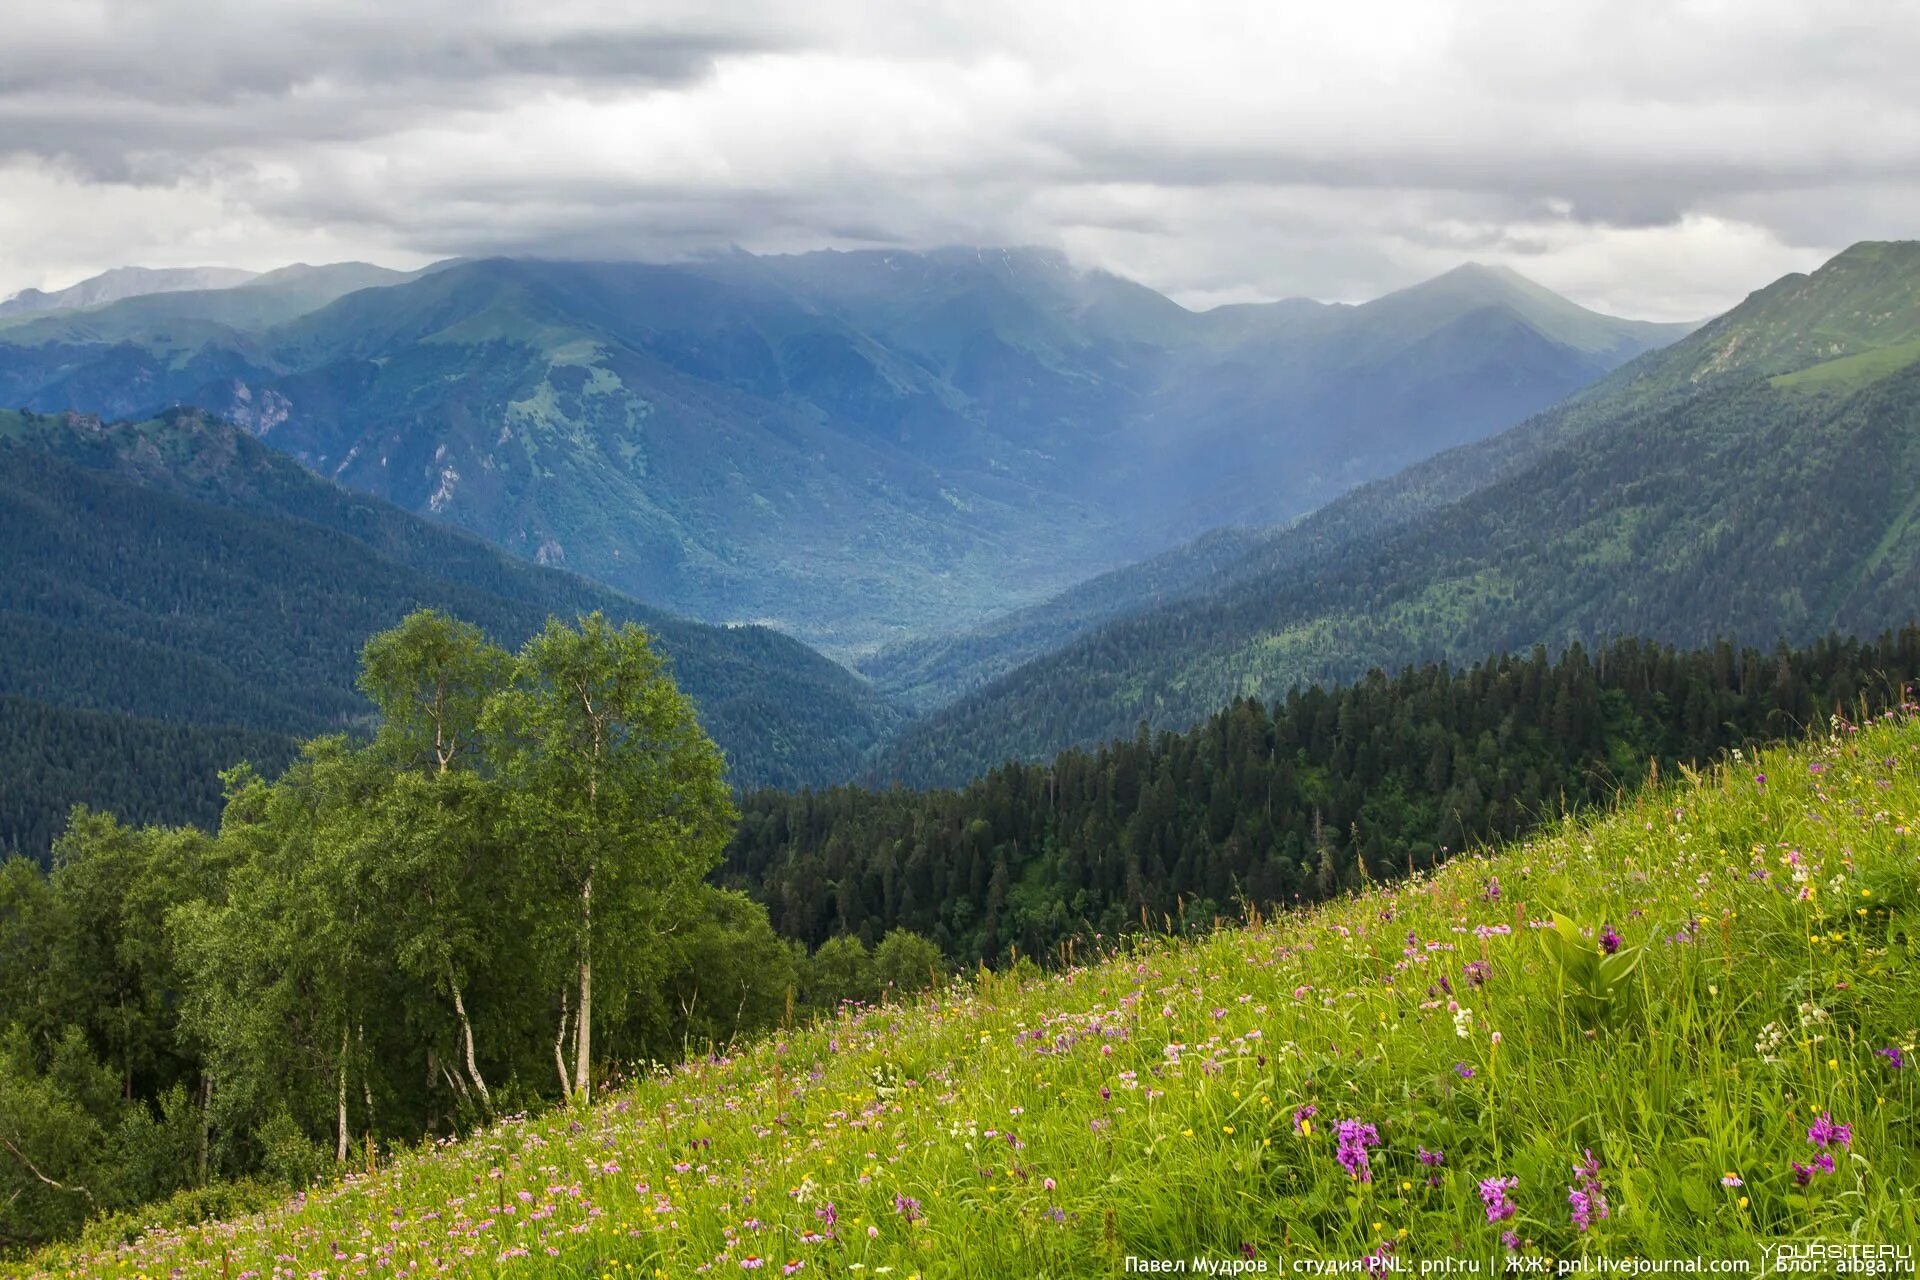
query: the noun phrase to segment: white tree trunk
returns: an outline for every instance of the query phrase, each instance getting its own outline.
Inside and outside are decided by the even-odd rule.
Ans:
[[[349,1042],[349,1030],[343,1025],[342,1040],[338,1066],[338,1094],[337,1098],[338,1114],[336,1161],[343,1164],[347,1160],[348,1142],[347,1078],[347,1065]]]
[[[563,985],[561,990],[562,1004],[558,1028],[553,1048],[556,1067],[563,1093],[563,1099],[570,1102],[572,1095],[572,1087],[571,1080],[564,1057],[563,1048],[567,1035],[569,1019],[568,1014],[569,993]]]
[[[593,878],[590,872],[583,885],[582,900],[583,939],[579,975],[579,992],[576,1032],[573,1098],[583,1104],[590,1101],[591,1014],[592,1008],[592,906]]]
[[[462,991],[458,981],[450,978],[453,1003],[457,1014],[462,1034],[466,1072],[480,1098],[483,1109],[490,1115],[491,1111],[490,1093],[478,1069],[474,1034],[464,1005]]]

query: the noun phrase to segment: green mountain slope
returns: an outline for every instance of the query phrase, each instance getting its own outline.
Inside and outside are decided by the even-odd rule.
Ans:
[[[296,741],[285,735],[240,728],[160,721],[116,713],[66,707],[14,696],[0,696],[0,855],[45,859],[74,804],[113,813],[133,822],[214,828],[224,800],[220,772],[246,760],[270,775],[285,767],[295,755]]]
[[[325,482],[239,430],[179,411],[147,422],[106,424],[70,416],[0,414],[0,545],[8,550],[0,576],[0,694],[168,721],[305,734],[354,725],[368,713],[352,683],[359,645],[420,605],[441,606],[513,644],[554,615],[570,616],[597,609],[653,628],[741,782],[785,785],[843,777],[899,716],[854,676],[794,641],[761,628],[715,628],[666,615],[575,576],[517,561],[475,539]]]
[[[1283,521],[1416,459],[1513,423],[1676,332],[1590,313],[1511,274],[1474,267],[1356,308],[1293,302],[1196,315],[1143,287],[1036,250],[953,250],[755,257],[741,253],[677,266],[499,260],[459,263],[317,305],[272,274],[233,290],[143,298],[0,329],[0,402],[128,416],[170,403],[208,407],[349,486],[460,525],[524,557],[568,567],[669,608],[712,621],[762,620],[846,656],[980,621],[1223,524]]]
[[[503,1122],[462,1141],[418,1146],[371,1171],[253,1216],[50,1250],[28,1264],[30,1275],[118,1278],[204,1270],[385,1275],[395,1262],[503,1276],[717,1273],[1103,1277],[1126,1273],[1128,1257],[1365,1271],[1473,1258],[1489,1272],[1600,1253],[1617,1258],[1760,1258],[1779,1243],[1886,1246],[1919,1234],[1912,1011],[1920,1005],[1910,816],[1920,805],[1920,730],[1902,721],[1716,768],[1690,786],[1653,788],[1618,810],[1413,879],[1183,945],[1155,944],[1086,959],[1042,981],[993,976],[751,1041],[636,1081],[587,1109]]]
[[[909,731],[884,759],[881,774],[915,781],[960,780],[1003,760],[1128,734],[1137,721],[1180,728],[1236,695],[1275,696],[1300,681],[1349,679],[1373,666],[1631,634],[1696,645],[1721,632],[1752,642],[1803,641],[1833,628],[1865,634],[1909,620],[1920,568],[1912,495],[1920,485],[1920,369],[1899,356],[1920,334],[1920,244],[1859,246],[1809,277],[1789,277],[1672,347],[1649,354],[1511,433],[1442,456],[1341,500],[1251,549],[1242,563],[1219,570],[1230,583],[1204,597],[1136,611],[1014,671]],[[1789,380],[1792,359],[1851,361],[1824,381],[1815,362]],[[1809,345],[1788,336],[1796,330],[1827,335]]]

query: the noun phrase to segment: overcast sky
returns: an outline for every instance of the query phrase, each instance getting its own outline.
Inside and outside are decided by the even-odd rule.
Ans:
[[[1469,260],[1505,263],[1592,306],[1637,317],[1694,319],[1860,239],[1920,236],[1920,0],[1251,1],[973,0],[933,3],[394,0],[0,0],[0,296],[25,286],[60,287],[114,264],[272,266],[358,257],[402,267],[460,253],[665,258],[736,244],[750,249],[1036,243],[1150,283],[1192,306],[1290,295],[1360,300]]]

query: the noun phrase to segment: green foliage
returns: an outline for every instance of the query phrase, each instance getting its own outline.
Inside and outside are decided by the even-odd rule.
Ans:
[[[303,1191],[320,1180],[331,1164],[330,1155],[286,1109],[275,1111],[259,1128],[256,1137],[260,1152],[259,1165],[261,1172],[279,1186]]]
[[[939,948],[929,940],[902,928],[894,928],[888,932],[875,949],[872,958],[874,979],[882,992],[897,996],[909,996],[939,986],[943,982],[947,966]]]
[[[1588,1026],[1597,1026],[1622,1015],[1632,994],[1631,980],[1644,955],[1644,946],[1619,944],[1610,952],[1597,940],[1598,930],[1584,929],[1560,912],[1552,912],[1552,926],[1539,932],[1541,944],[1556,972],[1559,998]]]
[[[1427,867],[1471,845],[1514,836],[1567,810],[1606,803],[1659,768],[1715,759],[1729,749],[1793,734],[1839,710],[1896,705],[1920,672],[1920,630],[1909,629],[1871,644],[1829,639],[1798,650],[1739,650],[1726,643],[1686,653],[1630,640],[1553,659],[1543,650],[1457,669],[1435,666],[1376,673],[1345,687],[1297,690],[1270,706],[1242,699],[1183,734],[1139,733],[1093,751],[1068,750],[1045,764],[1000,766],[961,789],[924,792],[853,787],[747,796],[722,879],[763,901],[780,933],[815,946],[844,933],[873,944],[894,927],[927,936],[959,964],[999,963],[1016,951],[1056,963],[1122,932],[1208,930],[1218,917],[1320,900],[1364,882]]]
[[[384,715],[371,740],[315,738],[277,779],[231,769],[218,833],[135,826],[79,809],[54,848],[50,872],[17,858],[0,869],[0,1141],[0,1250],[73,1234],[84,1219],[256,1173],[284,1186],[306,1187],[392,1145],[447,1133],[564,1095],[579,1099],[622,1063],[666,1062],[696,1048],[718,1048],[789,1017],[795,959],[756,903],[702,884],[734,821],[721,758],[644,631],[591,614],[575,629],[555,622],[510,656],[469,625],[423,610],[366,644],[361,681]],[[571,1033],[578,1056],[554,1078],[557,1048]]]
[[[116,1279],[185,1268],[348,1270],[331,1251],[369,1231],[398,1257],[459,1258],[447,1231],[463,1212],[480,1267],[503,1275],[714,1274],[806,1264],[804,1274],[1111,1277],[1131,1256],[1310,1262],[1356,1270],[1385,1243],[1398,1263],[1467,1257],[1546,1269],[1581,1256],[1750,1258],[1783,1239],[1839,1245],[1913,1238],[1920,1080],[1912,1061],[1920,977],[1880,895],[1920,893],[1909,833],[1920,804],[1920,726],[1900,719],[1727,763],[1689,785],[1645,790],[1612,814],[1564,823],[1496,853],[1193,942],[1150,940],[1041,979],[953,982],[915,1004],[865,1008],[758,1039],[671,1073],[651,1073],[586,1109],[495,1126],[458,1142],[401,1154],[375,1176],[323,1188],[266,1217],[156,1233],[127,1250],[44,1253],[44,1271]],[[1633,979],[1654,997],[1594,1037],[1562,1008],[1560,969],[1532,935],[1554,932],[1542,902],[1581,922],[1612,922],[1642,957]],[[1373,1128],[1364,1182],[1340,1159],[1342,1121]],[[1581,1229],[1569,1209],[1586,1167],[1609,1207]],[[1514,1216],[1490,1222],[1480,1184],[1504,1179]],[[1822,1149],[1808,1136],[1824,1115],[1847,1132]]]
[[[828,939],[814,951],[807,966],[806,997],[814,1008],[832,1010],[847,1002],[872,1002],[878,991],[871,955],[863,942],[857,937],[842,935]]]

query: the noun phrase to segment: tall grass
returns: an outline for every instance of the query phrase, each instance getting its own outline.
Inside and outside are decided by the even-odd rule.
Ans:
[[[1920,1011],[1915,935],[1920,915],[1920,724],[1891,721],[1728,764],[1705,779],[1647,790],[1616,813],[1320,908],[1183,944],[1158,943],[1038,982],[983,975],[911,1006],[867,1009],[631,1083],[593,1110],[506,1123],[241,1220],[155,1232],[120,1248],[51,1250],[37,1265],[56,1276],[542,1275],[592,1277],[770,1274],[991,1277],[1123,1274],[1131,1258],[1206,1259],[1277,1272],[1302,1259],[1386,1269],[1446,1258],[1712,1255],[1761,1262],[1761,1246],[1782,1240],[1903,1244],[1920,1238],[1920,1110],[1913,1051]],[[1639,955],[1626,978],[1597,992],[1574,986],[1540,936],[1557,911],[1573,923],[1576,956]]]

